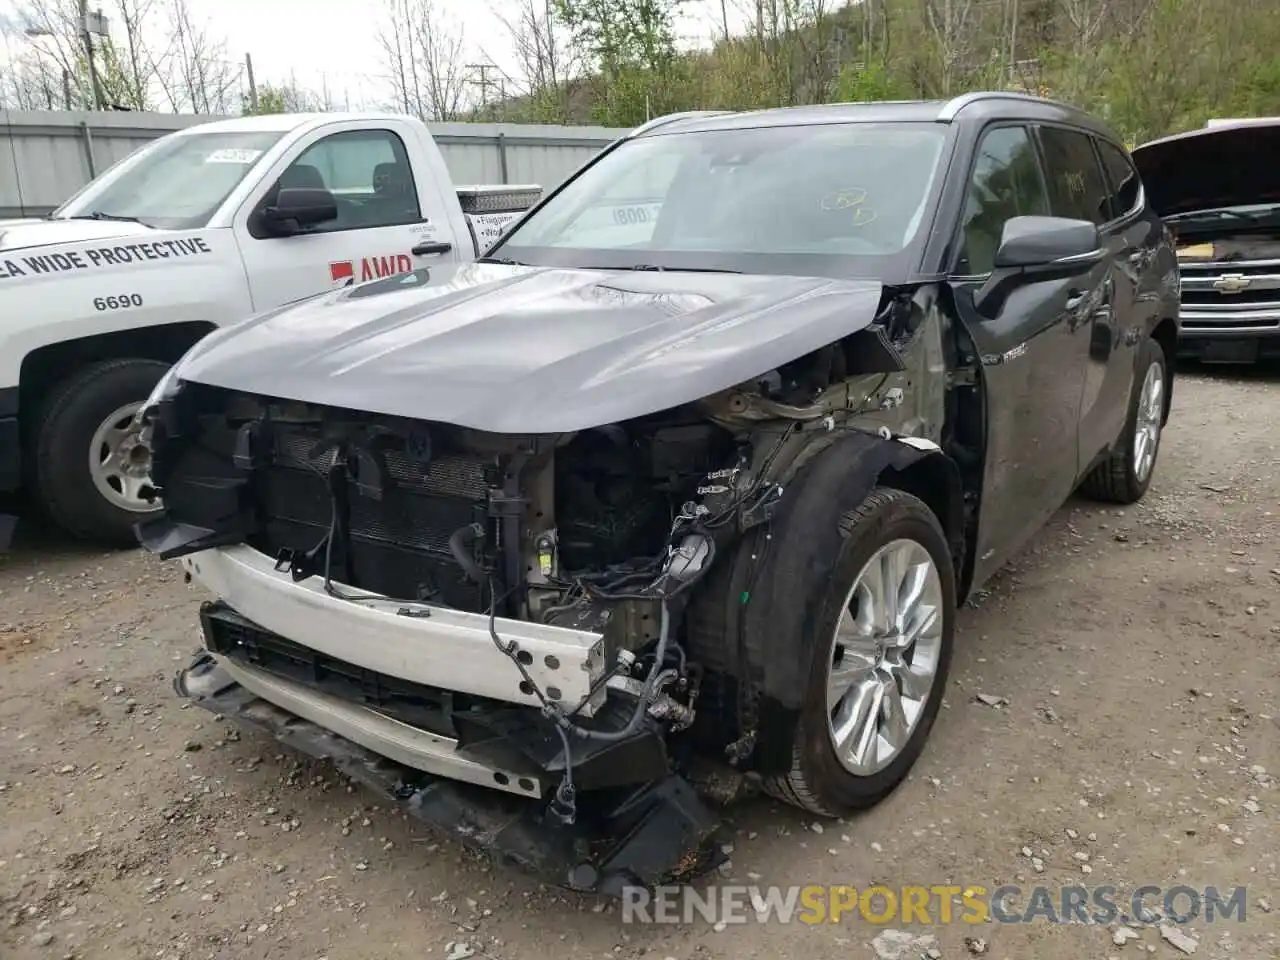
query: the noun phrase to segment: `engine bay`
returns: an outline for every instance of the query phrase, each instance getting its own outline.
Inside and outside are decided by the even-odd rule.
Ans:
[[[681,617],[691,589],[708,572],[718,549],[742,532],[744,508],[762,513],[781,492],[762,477],[793,427],[740,429],[690,405],[636,421],[560,435],[498,436],[444,424],[404,421],[223,391],[194,383],[155,413],[148,427],[156,489],[164,493],[165,517],[142,535],[144,544],[163,557],[178,557],[215,546],[244,543],[269,558],[296,583],[319,578],[326,594],[355,603],[375,597],[403,602],[406,616],[428,616],[439,607],[488,616],[491,641],[510,663],[510,679],[541,706],[537,710],[439,689],[360,669],[263,630],[225,605],[209,605],[202,615],[209,652],[343,699],[358,701],[418,728],[456,738],[460,748],[496,766],[559,783],[548,799],[550,813],[565,824],[577,819],[576,791],[663,779],[670,773],[669,737],[694,725],[701,673],[680,645]],[[501,634],[512,619],[600,634],[604,667],[585,704],[566,702],[557,687],[537,682],[530,653]]]

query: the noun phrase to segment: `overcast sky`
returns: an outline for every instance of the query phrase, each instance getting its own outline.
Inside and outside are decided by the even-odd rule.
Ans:
[[[226,42],[226,57],[241,73],[242,92],[244,55],[251,53],[258,84],[280,84],[295,79],[299,86],[327,93],[334,107],[371,108],[390,104],[393,100],[387,77],[389,73],[378,44],[384,0],[187,0],[195,21]],[[513,17],[520,0],[434,0],[441,18],[464,35],[466,63],[493,63],[518,85],[521,71],[501,15]],[[676,28],[680,47],[685,50],[708,45],[713,34],[721,32],[721,0],[683,0]],[[0,0],[0,62],[18,57],[44,41],[25,37],[21,15],[25,0]],[[754,16],[755,0],[723,0],[731,32],[742,32]],[[89,0],[90,10],[100,6],[111,21],[112,34],[122,41],[121,25],[112,0]],[[157,25],[163,21],[164,0],[156,0]],[[163,43],[163,36],[151,36],[152,43]]]
[[[347,97],[355,108],[386,94],[385,73],[377,41],[381,4],[374,0],[188,0],[214,30],[226,37],[229,57],[240,61],[246,52],[251,53],[259,83],[281,82],[294,72],[300,85],[315,88],[326,85],[337,106]],[[512,77],[520,72],[499,13],[512,10],[512,0],[435,0],[442,16],[464,30],[468,62],[493,62]],[[677,29],[683,47],[706,44],[720,20],[720,0],[685,0]],[[744,0],[727,0],[731,30],[736,30],[747,20],[736,7],[745,6]]]

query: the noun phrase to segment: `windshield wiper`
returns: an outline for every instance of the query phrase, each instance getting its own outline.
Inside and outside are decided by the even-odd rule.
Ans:
[[[1213,220],[1229,220],[1253,224],[1261,222],[1264,217],[1269,216],[1275,213],[1275,208],[1259,213],[1248,213],[1227,209],[1219,209],[1200,211],[1193,211],[1176,214],[1164,218],[1166,222],[1188,222],[1200,220],[1208,221]]]
[[[668,272],[722,273],[727,274],[740,274],[742,271],[724,268],[698,267],[667,267],[659,265],[643,264],[637,264],[627,267],[619,268],[635,271]]]
[[[489,263],[514,266],[529,266],[529,265],[511,258],[495,257],[479,257],[473,262],[484,263]]]
[[[63,217],[59,219],[76,220],[88,220],[107,221],[130,222],[150,226],[140,219],[136,217],[124,215],[110,214],[100,211],[94,211],[86,214]]]

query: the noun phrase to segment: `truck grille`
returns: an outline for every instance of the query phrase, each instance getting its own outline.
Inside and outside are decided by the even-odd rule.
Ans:
[[[1280,260],[1184,264],[1180,266],[1182,325],[1185,331],[1263,331],[1280,327]]]
[[[346,490],[350,516],[352,586],[403,599],[429,599],[474,612],[482,609],[481,588],[467,579],[450,553],[447,541],[456,530],[486,516],[488,460],[443,453],[425,465],[392,450],[383,454],[390,482],[384,485],[380,500],[351,482]],[[313,460],[321,440],[320,428],[275,426],[274,463],[260,472],[257,489],[264,526],[252,545],[272,556],[283,550],[310,550],[323,540],[332,522],[333,510],[324,460]]]

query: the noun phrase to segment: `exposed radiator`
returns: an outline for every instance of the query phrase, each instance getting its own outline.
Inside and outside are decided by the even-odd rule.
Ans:
[[[448,541],[454,531],[486,516],[488,460],[442,453],[425,465],[397,451],[383,452],[387,478],[378,499],[351,482],[347,486],[354,587],[405,599],[431,599],[470,611],[480,611],[486,601],[479,586],[469,581],[449,552]],[[320,428],[275,426],[274,464],[262,472],[258,481],[260,504],[267,523],[254,546],[273,556],[282,549],[310,550],[325,537],[334,516],[327,476],[328,462],[320,445]]]

